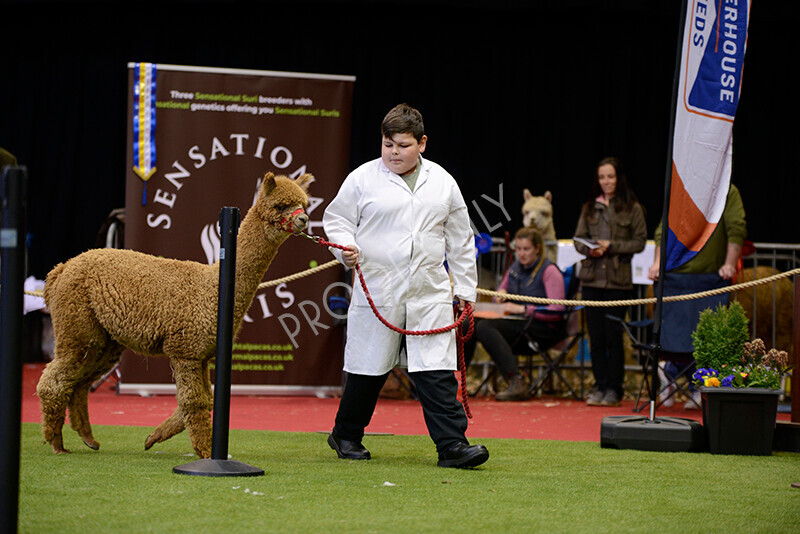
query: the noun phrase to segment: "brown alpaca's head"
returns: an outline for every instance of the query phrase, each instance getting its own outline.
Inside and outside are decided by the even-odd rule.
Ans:
[[[303,174],[296,181],[284,176],[274,176],[272,172],[267,172],[262,183],[256,205],[260,218],[270,226],[279,228],[286,232],[296,233],[305,230],[308,224],[308,216],[305,211],[309,204],[307,193],[308,186],[314,179],[311,174]]]

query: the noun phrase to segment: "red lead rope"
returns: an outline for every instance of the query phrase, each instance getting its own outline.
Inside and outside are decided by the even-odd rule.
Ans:
[[[366,284],[360,265],[356,262],[355,267],[363,290],[373,312],[380,322],[395,332],[406,335],[419,336],[440,334],[456,329],[456,333],[458,356],[458,366],[460,374],[460,389],[463,407],[469,419],[473,417],[469,406],[466,379],[466,369],[464,355],[464,342],[471,338],[474,328],[473,311],[471,306],[468,302],[455,322],[447,326],[435,329],[414,331],[400,328],[387,321],[380,313],[373,301]],[[310,236],[306,234],[300,234],[323,246],[336,248],[342,250],[347,250],[347,247],[330,242],[318,236]],[[467,331],[463,332],[462,324],[467,321]]]

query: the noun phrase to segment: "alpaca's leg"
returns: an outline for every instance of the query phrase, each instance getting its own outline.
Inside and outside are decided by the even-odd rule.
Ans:
[[[58,291],[58,283],[50,290],[49,304],[56,342],[54,360],[47,365],[37,386],[37,394],[40,399],[42,414],[42,430],[45,441],[49,442],[55,453],[70,452],[64,448],[62,433],[67,407],[74,404],[71,400],[81,384],[85,381],[107,353],[109,340],[107,333],[98,321],[85,295],[72,281],[67,285],[73,289],[66,291]],[[75,417],[88,420],[88,412],[75,409]],[[52,279],[47,284],[54,284],[58,280]]]
[[[212,437],[211,416],[210,412],[213,406],[213,401],[208,373],[208,361],[189,360],[172,358],[173,372],[176,384],[178,405],[183,415],[184,423],[188,431],[191,443],[197,455],[201,458],[210,458]]]
[[[147,438],[145,444],[145,450],[149,449],[155,444],[166,440],[183,431],[185,427],[183,416],[179,405],[172,414],[155,429]]]
[[[100,445],[93,436],[88,413],[88,396],[92,384],[110,370],[119,361],[123,348],[115,343],[106,348],[101,357],[94,366],[87,365],[87,374],[74,389],[69,404],[69,415],[71,427],[78,433],[85,445],[94,450],[98,450]]]
[[[81,379],[84,370],[79,360],[66,356],[59,356],[66,351],[61,351],[56,347],[56,358],[47,365],[40,378],[37,388],[37,394],[40,399],[42,414],[42,430],[44,440],[50,444],[54,453],[65,453],[70,451],[64,448],[62,431],[65,419],[66,410],[77,382]]]
[[[70,425],[79,435],[84,443],[90,448],[94,450],[99,450],[99,443],[94,439],[89,421],[88,408],[88,395],[91,384],[87,385],[81,384],[73,392],[69,405],[69,411]]]
[[[37,394],[40,399],[42,414],[42,431],[44,440],[50,444],[54,453],[65,453],[69,452],[63,445],[62,430],[66,413],[67,397],[62,393],[63,388],[58,381],[60,373],[58,368],[63,363],[59,360],[53,360],[44,369],[37,386]]]

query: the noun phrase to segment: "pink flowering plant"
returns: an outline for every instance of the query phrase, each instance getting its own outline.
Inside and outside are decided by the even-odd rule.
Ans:
[[[693,336],[697,369],[692,378],[696,385],[710,387],[753,387],[779,389],[782,376],[790,369],[787,352],[773,348],[767,351],[763,341],[758,338],[748,342],[748,322],[743,309],[739,303],[735,301],[728,306],[720,306],[714,311],[708,309],[703,311]]]

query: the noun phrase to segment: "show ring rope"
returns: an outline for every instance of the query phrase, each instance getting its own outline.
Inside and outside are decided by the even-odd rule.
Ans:
[[[477,294],[493,297],[501,297],[505,299],[544,305],[555,304],[571,306],[602,307],[629,306],[655,304],[657,300],[655,297],[614,301],[599,301],[552,299],[503,293],[485,289],[477,288]],[[732,292],[772,282],[795,275],[800,275],[800,268],[790,270],[764,278],[741,283],[718,289],[695,293],[670,296],[663,297],[663,302],[674,302],[699,299],[727,292]],[[341,264],[338,260],[332,260],[324,264],[280,278],[264,282],[259,285],[258,290],[263,289],[303,278]],[[24,294],[36,297],[43,297],[43,292],[39,290],[24,290]]]
[[[653,304],[658,300],[654,297],[622,300],[604,301],[553,299],[503,293],[485,289],[477,288],[477,294],[492,297],[499,297],[509,300],[545,305],[555,304],[570,306],[601,307],[631,306]],[[712,290],[702,292],[669,296],[663,297],[663,302],[674,302],[699,299],[728,292],[732,292],[772,282],[795,275],[800,275],[800,267],[767,277]],[[334,259],[321,265],[280,278],[262,282],[257,289],[264,289],[303,278],[341,264],[338,260]],[[24,294],[36,297],[43,297],[43,292],[39,290],[24,290]],[[322,242],[315,237],[305,235],[316,242]]]
[[[468,417],[473,418],[468,403],[466,383],[466,370],[462,344],[472,336],[474,327],[472,307],[467,304],[455,322],[447,326],[429,330],[416,331],[403,329],[389,323],[379,312],[370,295],[359,264],[355,263],[355,267],[361,285],[374,314],[385,326],[401,334],[418,336],[440,334],[457,328],[458,364],[461,378],[460,383],[460,390],[464,408]],[[552,304],[569,306],[602,307],[633,306],[655,304],[658,300],[654,297],[636,299],[601,301],[554,299],[511,294],[477,288],[477,294],[492,297],[499,297],[503,299],[542,305]],[[699,299],[769,283],[788,277],[800,274],[800,267],[782,273],[725,287],[701,292],[663,297],[662,302],[675,302]],[[335,259],[328,262],[300,272],[259,284],[258,290],[305,278],[341,263]],[[345,250],[347,247],[327,241],[320,237],[301,233],[297,234],[307,238],[322,246]],[[24,290],[25,295],[43,297],[43,291]],[[461,327],[465,321],[469,324],[466,333]]]
[[[653,297],[623,300],[601,301],[556,299],[510,294],[485,289],[477,288],[477,294],[492,297],[500,297],[504,299],[543,305],[553,304],[570,306],[603,307],[631,306],[655,304],[657,299]],[[722,288],[695,293],[667,296],[662,298],[662,302],[675,302],[700,299],[728,292],[732,292],[772,282],[795,275],[800,275],[800,267],[788,271],[763,278],[737,284]],[[306,277],[326,269],[340,264],[339,260],[332,260],[324,264],[284,277],[259,284],[258,289],[263,289]],[[310,239],[322,245],[324,240],[305,235]],[[334,245],[324,241],[325,246],[334,246]],[[42,296],[40,291],[37,296]]]

